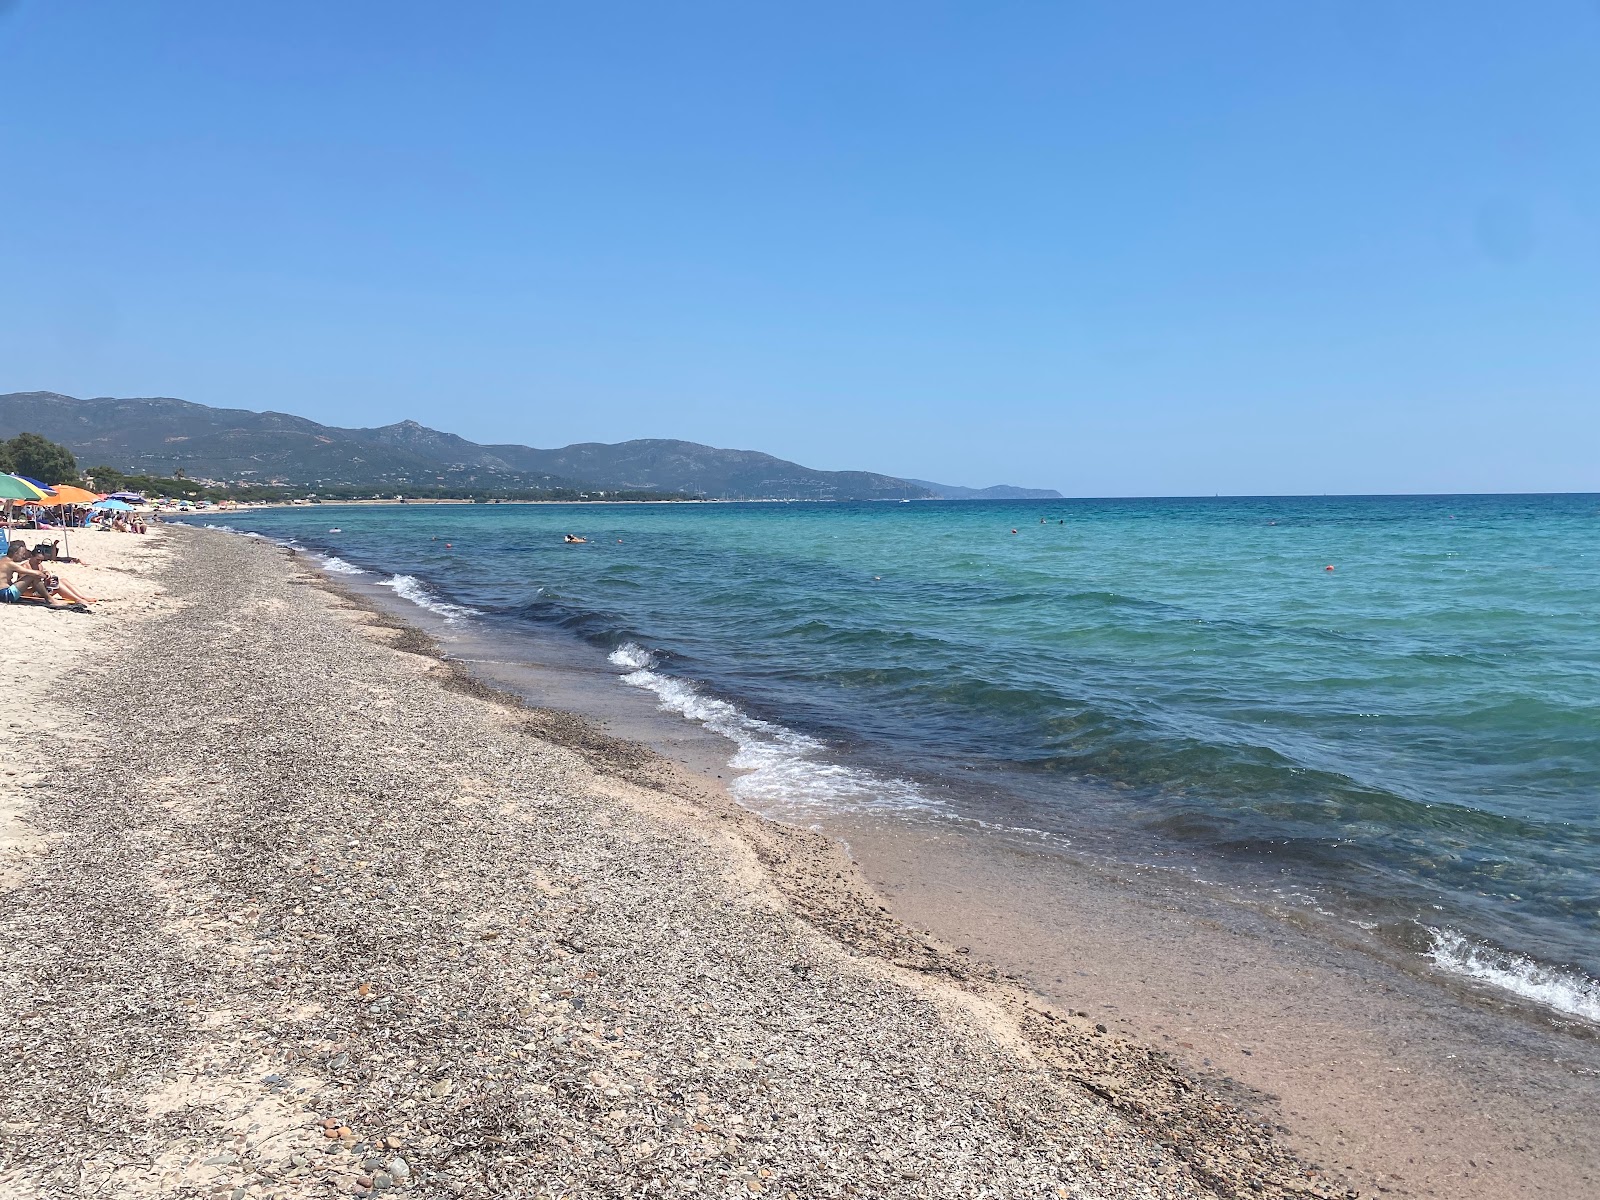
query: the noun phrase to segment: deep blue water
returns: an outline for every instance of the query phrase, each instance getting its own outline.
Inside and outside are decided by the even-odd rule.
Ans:
[[[1480,496],[827,504],[313,507],[246,512],[226,523],[321,550],[392,583],[408,598],[474,609],[460,617],[513,638],[519,629],[559,626],[610,651],[620,675],[739,740],[748,803],[794,820],[833,806],[881,807],[1039,830],[1093,851],[1166,860],[1210,878],[1244,880],[1429,949],[1440,965],[1513,988],[1565,1011],[1600,1019],[1600,819],[1600,496]]]

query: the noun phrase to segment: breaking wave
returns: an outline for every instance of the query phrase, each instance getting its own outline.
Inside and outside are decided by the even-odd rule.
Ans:
[[[1527,956],[1472,939],[1452,930],[1426,927],[1434,943],[1426,954],[1437,967],[1449,973],[1485,983],[1545,1006],[1564,1015],[1600,1022],[1600,981],[1579,972],[1566,970],[1541,963]]]
[[[623,670],[622,683],[654,692],[663,710],[673,711],[731,740],[738,748],[729,765],[743,773],[730,784],[730,791],[741,803],[764,816],[797,822],[831,812],[888,810],[933,812],[943,808],[908,781],[845,766],[827,759],[824,743],[772,722],[753,717],[727,701],[704,693],[691,683],[655,672],[656,656],[629,641],[610,653],[609,662]]]
[[[380,581],[380,585],[392,589],[396,595],[451,622],[479,614],[479,610],[445,601],[434,595],[421,581],[410,575],[398,574],[388,579]]]

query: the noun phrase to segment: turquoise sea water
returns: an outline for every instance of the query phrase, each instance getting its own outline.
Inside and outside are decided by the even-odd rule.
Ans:
[[[1209,879],[1267,890],[1566,1013],[1600,1020],[1600,503],[1597,496],[1086,501],[305,508],[250,512],[225,523],[303,545],[444,614],[501,637],[559,628],[597,645],[625,683],[653,690],[665,706],[729,734],[740,746],[742,798],[769,814],[803,821],[832,807],[901,809],[910,819],[971,821],[1033,831],[1086,852],[1173,865]]]

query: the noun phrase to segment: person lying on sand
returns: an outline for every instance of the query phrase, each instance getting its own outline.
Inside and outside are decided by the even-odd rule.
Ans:
[[[47,593],[58,596],[70,602],[86,606],[96,601],[80,593],[57,574],[52,573],[44,564],[44,555],[39,547],[35,547],[27,560],[27,567],[40,572]]]
[[[7,554],[0,562],[0,603],[20,603],[25,595],[42,601],[51,608],[67,607],[66,603],[52,596],[44,581],[44,572],[27,564],[28,549],[22,540],[14,540],[9,545]]]

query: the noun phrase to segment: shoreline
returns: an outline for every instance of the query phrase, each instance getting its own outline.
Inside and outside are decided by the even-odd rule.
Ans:
[[[1600,1052],[1591,1032],[1518,1000],[1426,975],[1239,902],[1223,889],[1209,890],[1156,870],[1129,871],[963,833],[928,839],[879,822],[855,821],[835,826],[895,915],[923,924],[942,939],[967,941],[1051,1003],[1077,1006],[1129,1036],[1167,1049],[1208,1085],[1271,1120],[1287,1144],[1368,1192],[1492,1200],[1587,1194],[1600,1178],[1600,1157],[1588,1136],[1589,1114],[1600,1099]]]
[[[907,927],[928,931],[944,947],[969,946],[1058,1010],[1094,1012],[1095,1023],[1123,1029],[1133,1040],[1168,1051],[1202,1085],[1268,1118],[1289,1144],[1367,1190],[1416,1195],[1495,1197],[1579,1194],[1600,1178],[1581,1114],[1600,1101],[1600,1051],[1581,1023],[1386,959],[1212,894],[1175,876],[999,843],[995,839],[843,816],[816,825],[847,848],[868,887]],[[558,685],[550,702],[626,728],[629,737],[655,741],[660,732],[624,715],[620,698]],[[549,689],[549,665],[485,663],[457,647],[450,656],[466,672],[495,674],[496,687]],[[715,747],[669,747],[708,783],[716,772]],[[371,602],[405,620],[422,618],[375,595]]]
[[[517,704],[438,660],[423,633],[375,613],[269,543],[199,530],[163,530],[148,545],[166,551],[141,572],[160,599],[97,639],[84,618],[74,696],[45,695],[11,737],[23,760],[56,763],[50,802],[17,813],[33,841],[13,855],[0,903],[7,954],[0,1027],[0,1195],[38,1195],[96,1180],[130,1196],[232,1186],[248,1197],[415,1190],[420,1194],[554,1194],[649,1185],[660,1194],[889,1195],[1281,1196],[1343,1193],[1290,1154],[1257,1117],[1207,1092],[1163,1054],[1043,1002],[996,971],[895,921],[829,838],[763,821],[643,746],[609,737],[583,718]],[[99,711],[120,702],[154,713],[203,714],[204,720],[77,737],[76,704]]]
[[[687,720],[684,727],[696,731],[686,757],[670,757],[645,742],[637,726],[620,738],[609,732],[616,710],[599,713],[539,705],[517,693],[515,676],[485,679],[475,664],[449,653],[400,606],[352,590],[350,580],[312,567],[309,572],[327,591],[366,610],[397,631],[407,651],[437,658],[450,672],[448,685],[532,715],[541,735],[582,754],[597,768],[686,803],[700,816],[723,822],[755,853],[770,880],[804,918],[854,952],[885,960],[894,967],[958,986],[1011,1012],[1034,1052],[1050,1058],[1077,1083],[1141,1123],[1162,1140],[1194,1141],[1193,1123],[1208,1125],[1217,1109],[1224,1109],[1216,1143],[1274,1144],[1283,1128],[1264,1123],[1248,1107],[1256,1097],[1216,1074],[1206,1081],[1211,1091],[1197,1092],[1198,1075],[1176,1064],[1169,1050],[1157,1048],[1136,1036],[1122,1039],[1091,1015],[1054,1002],[1011,971],[985,959],[959,940],[941,940],[915,920],[900,920],[846,844],[834,836],[765,817],[742,804],[717,780],[708,742],[735,745]],[[1358,1196],[1335,1171],[1337,1182],[1318,1179],[1320,1168],[1302,1164],[1286,1194]],[[1251,1195],[1273,1194],[1270,1186],[1260,1180],[1246,1184]],[[1220,1195],[1234,1194],[1223,1179],[1212,1179]],[[561,701],[572,703],[571,691],[563,691]]]
[[[468,606],[460,629],[491,631],[507,646],[574,632],[590,651],[637,660],[625,683],[653,691],[685,716],[728,733],[758,773],[737,783],[739,794],[764,814],[804,821],[803,809],[924,809],[1055,840],[1074,854],[1221,881],[1297,924],[1327,916],[1334,941],[1365,941],[1387,962],[1501,988],[1578,1021],[1600,1022],[1600,965],[1583,865],[1591,865],[1581,787],[1556,795],[1531,777],[1525,802],[1513,785],[1478,805],[1470,795],[1478,764],[1470,740],[1426,778],[1417,766],[1480,718],[1437,698],[1364,697],[1362,714],[1323,713],[1338,754],[1310,734],[1300,709],[1323,701],[1283,680],[1259,731],[1224,704],[1217,729],[1185,707],[1199,694],[1254,695],[1252,680],[1231,678],[1227,660],[1200,674],[1141,661],[1155,637],[1240,639],[1232,623],[1166,619],[1189,610],[1136,605],[1122,618],[1099,620],[1095,608],[1129,599],[1094,589],[1065,597],[1076,636],[1108,643],[1081,661],[1032,609],[1015,647],[978,665],[1013,633],[1001,619],[987,647],[966,629],[915,561],[894,559],[920,522],[887,521],[832,547],[826,534],[852,528],[823,514],[720,514],[654,509],[618,517],[590,553],[534,566],[541,548],[521,539],[568,528],[554,512],[370,511],[362,521],[288,510],[233,521],[318,555],[346,556],[329,570],[376,572],[381,594],[395,587],[424,623]],[[795,592],[768,550],[728,554],[739,537],[760,528],[781,542],[789,529],[822,534],[799,551],[821,555],[810,595]],[[1534,763],[1541,738],[1585,756],[1573,705],[1564,728],[1504,722],[1507,763]],[[1070,572],[1073,546],[1111,524],[997,551]],[[951,620],[926,648],[962,658],[962,676],[947,690],[916,642],[918,620]],[[704,534],[713,566],[697,575],[663,548]],[[1147,703],[1129,688],[1146,673],[1159,691],[1187,673],[1190,692]],[[1461,638],[1437,665],[1470,671],[1484,667]],[[725,603],[748,643],[728,639],[707,615]],[[1537,803],[1577,805],[1541,835]],[[815,612],[823,625],[783,628],[786,605]],[[1359,604],[1333,597],[1327,619],[1364,620]],[[1157,568],[1144,587],[1176,604],[1175,585]],[[1355,647],[1319,625],[1290,639]],[[1011,688],[996,705],[972,707],[981,684]],[[383,532],[422,531],[421,545],[385,547]],[[1279,556],[1280,591],[1308,584]],[[741,599],[717,580],[760,579]],[[873,638],[888,638],[881,662],[859,656]],[[981,513],[957,522],[971,536],[987,526]],[[1029,672],[1038,654],[1051,659],[1052,677]],[[949,721],[955,753],[930,733]],[[805,653],[788,663],[781,652],[787,638]],[[1255,649],[1270,674],[1274,649]],[[1444,804],[1421,803],[1435,785]],[[1126,538],[1098,548],[1121,554]],[[1229,521],[1212,534],[1237,535]]]

